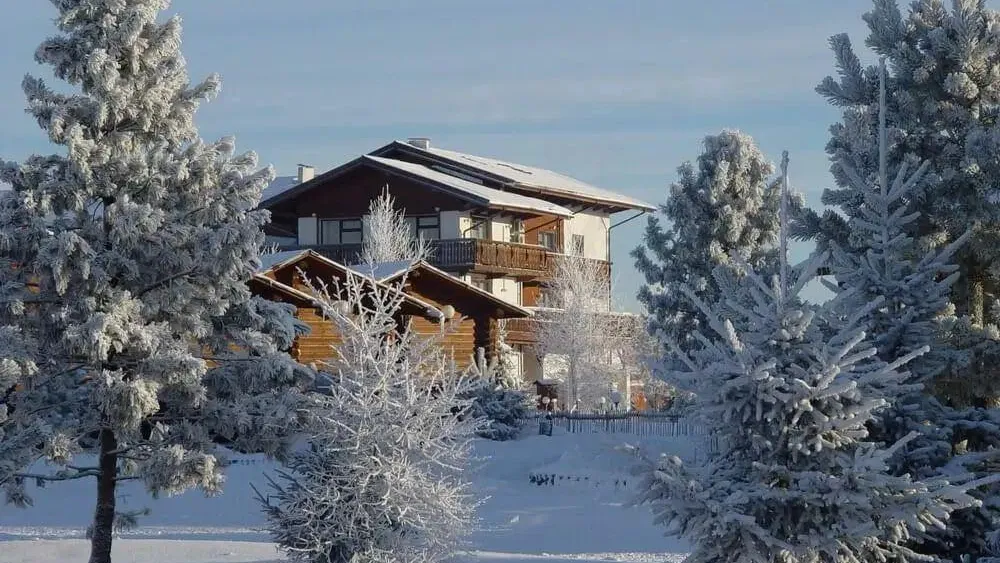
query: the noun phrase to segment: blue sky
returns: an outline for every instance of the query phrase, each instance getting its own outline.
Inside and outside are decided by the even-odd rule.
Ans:
[[[658,203],[662,201],[680,163],[698,156],[703,136],[736,127],[750,133],[775,161],[784,148],[791,152],[791,182],[814,207],[831,180],[823,148],[837,114],[812,88],[835,69],[826,39],[833,34],[847,31],[856,45],[862,45],[866,30],[860,16],[872,6],[870,0],[704,0],[700,1],[512,0],[493,2],[482,0],[281,0],[174,0],[170,10],[184,17],[184,51],[194,80],[216,71],[223,76],[223,94],[201,111],[199,122],[204,138],[235,134],[240,148],[255,150],[282,175],[291,175],[300,161],[325,170],[394,139],[425,135],[437,146],[554,169],[595,184]],[[49,74],[32,60],[36,44],[55,31],[50,23],[56,12],[48,1],[20,2],[0,20],[0,115],[0,158],[18,160],[33,152],[51,150],[34,122],[25,115],[20,82],[25,73]],[[641,280],[627,253],[641,241],[642,218],[614,230],[613,245],[617,294],[624,308],[636,309],[634,294]]]

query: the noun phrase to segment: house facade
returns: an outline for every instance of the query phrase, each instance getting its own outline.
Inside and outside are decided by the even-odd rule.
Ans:
[[[386,187],[405,212],[413,233],[431,243],[432,253],[428,266],[521,309],[539,306],[544,287],[560,257],[571,255],[590,260],[611,271],[610,247],[613,215],[625,212],[642,213],[655,210],[655,206],[580,181],[552,171],[436,148],[425,138],[416,138],[405,141],[395,141],[316,176],[311,168],[300,164],[298,177],[279,178],[265,193],[261,206],[272,212],[269,239],[284,251],[311,250],[341,264],[354,264],[367,234],[369,205]],[[514,349],[513,361],[527,382],[543,379],[543,362],[533,351],[534,338],[530,318],[505,318],[507,341]]]

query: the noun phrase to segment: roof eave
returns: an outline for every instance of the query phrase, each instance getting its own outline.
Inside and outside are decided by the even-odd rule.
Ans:
[[[514,181],[509,178],[478,168],[473,167],[468,164],[435,154],[400,140],[396,140],[369,153],[378,156],[393,149],[400,149],[404,152],[421,156],[442,164],[449,165],[461,171],[484,177],[517,188],[534,191],[583,203],[599,204],[615,209],[615,212],[631,210],[640,210],[650,212],[657,210],[655,206],[637,200],[633,203],[584,197],[577,194],[569,194],[547,187],[535,186]]]
[[[308,191],[321,185],[327,180],[350,170],[359,165],[363,162],[363,157],[359,157],[321,174],[309,180],[294,186],[259,203],[258,208],[265,209],[293,198],[304,192]]]

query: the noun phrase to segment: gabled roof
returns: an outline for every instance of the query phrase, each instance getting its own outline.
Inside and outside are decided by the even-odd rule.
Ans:
[[[369,155],[361,157],[376,162],[388,168],[448,187],[480,200],[484,206],[498,209],[520,211],[537,212],[566,217],[572,216],[573,212],[565,207],[543,200],[487,187],[480,184],[438,171],[432,169],[425,166],[404,161]]]
[[[261,273],[253,275],[252,280],[264,284],[281,292],[315,306],[322,306],[319,300],[314,296],[273,279],[272,279]]]
[[[546,195],[561,197],[573,200],[603,204],[623,210],[628,209],[655,211],[656,206],[628,196],[600,188],[554,171],[433,147],[422,148],[404,141],[397,140],[372,152],[376,156],[399,151],[423,157],[441,164],[443,169],[474,176],[486,177],[496,181],[511,184],[516,187]]]
[[[396,261],[379,263],[371,265],[367,264],[354,264],[349,267],[356,271],[370,276],[379,281],[384,281],[396,278],[405,273],[410,271],[414,265],[413,261],[405,260],[401,261]]]
[[[451,285],[461,291],[466,291],[504,311],[506,318],[521,318],[530,317],[534,314],[528,309],[511,303],[495,295],[431,265],[424,260],[414,262],[390,262],[372,265],[358,264],[349,267],[364,275],[371,276],[383,283],[389,283],[413,272],[417,272],[421,275],[431,275],[438,283]]]
[[[275,270],[287,263],[296,261],[307,251],[303,250],[291,250],[287,251],[282,251],[259,256],[261,264],[257,271],[259,273],[263,273],[268,271]]]
[[[255,275],[254,279],[263,278],[268,283],[273,282],[266,274],[283,268],[296,263],[305,258],[310,258],[330,267],[346,275],[358,275],[364,280],[387,290],[395,292],[399,290],[361,271],[346,266],[330,259],[310,249],[287,251],[275,253],[261,257],[262,266]],[[404,300],[408,305],[416,307],[426,312],[429,317],[441,318],[444,314],[436,307],[417,297],[401,292]],[[298,290],[293,290],[307,296],[312,302],[316,299]],[[286,287],[284,283],[275,282]]]
[[[282,176],[280,177],[276,177],[262,192],[261,197],[261,201],[265,201],[278,195],[299,184],[297,176]]]
[[[383,171],[399,175],[478,206],[494,209],[540,215],[572,216],[573,212],[565,207],[540,199],[494,189],[413,163],[375,156],[364,155],[305,182],[285,188],[262,200],[260,207],[266,208],[292,198],[301,193],[324,185],[338,176],[360,166],[368,166]]]

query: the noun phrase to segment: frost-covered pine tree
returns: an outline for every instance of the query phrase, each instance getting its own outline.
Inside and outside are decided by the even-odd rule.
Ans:
[[[30,157],[22,163],[0,162],[0,180],[13,188],[0,193],[0,466],[0,484],[9,503],[30,504],[27,484],[95,478],[96,507],[92,528],[91,563],[109,563],[116,512],[116,484],[139,479],[153,495],[170,495],[195,487],[214,494],[222,488],[226,449],[282,455],[298,419],[296,406],[312,377],[283,352],[302,329],[287,307],[251,297],[247,283],[258,265],[268,213],[254,210],[273,172],[258,167],[254,153],[236,154],[233,139],[204,143],[193,122],[199,104],[219,92],[218,77],[191,84],[180,51],[180,18],[157,21],[167,0],[56,0],[58,35],[41,43],[35,57],[77,91],[63,94],[30,75],[23,81],[29,112],[63,154]]]
[[[778,274],[769,285],[749,266],[745,275],[733,281],[732,270],[718,265],[715,274],[721,284],[744,295],[731,295],[711,307],[687,287],[683,290],[708,319],[712,333],[694,333],[703,346],[687,354],[675,343],[671,344],[688,368],[673,375],[679,387],[696,393],[693,411],[719,440],[720,452],[698,466],[687,468],[676,458],[663,458],[646,472],[645,490],[639,501],[651,505],[656,521],[672,533],[688,537],[693,545],[690,563],[826,563],[912,560],[917,556],[908,545],[912,533],[944,524],[952,511],[978,502],[963,491],[976,483],[921,482],[889,472],[888,461],[905,440],[885,449],[869,441],[866,427],[887,402],[871,391],[890,387],[908,376],[899,369],[925,349],[916,350],[890,364],[879,360],[856,315],[846,320],[834,310],[804,304],[798,295],[826,256],[815,254],[803,268],[789,269],[784,251],[779,256]],[[781,167],[787,185],[786,159]]]
[[[841,301],[846,315],[879,298],[882,302],[870,311],[865,321],[880,358],[889,363],[927,345],[930,351],[906,364],[912,379],[885,396],[892,404],[880,413],[873,427],[873,439],[892,444],[914,430],[920,434],[890,461],[894,472],[927,478],[969,461],[971,471],[981,461],[979,453],[967,453],[953,458],[953,445],[969,438],[972,450],[1000,446],[999,417],[941,404],[929,391],[958,353],[941,333],[957,322],[950,303],[950,287],[959,277],[958,267],[950,261],[970,236],[970,230],[945,247],[923,250],[907,228],[921,217],[914,204],[920,194],[929,162],[915,163],[912,156],[898,166],[890,162],[884,63],[879,67],[880,79],[877,137],[877,175],[874,182],[864,177],[847,159],[840,161],[841,172],[851,185],[842,191],[857,203],[844,210],[851,213],[844,225],[851,235],[847,247],[830,241],[834,251],[831,269],[837,285],[833,290],[848,292]],[[985,535],[990,518],[983,508],[972,509],[980,514],[959,513],[943,538],[927,538],[923,550],[933,549],[943,556],[953,548],[959,553],[980,552],[985,549]],[[890,181],[889,168],[897,171]]]
[[[649,330],[653,333],[662,333],[686,350],[694,344],[688,336],[696,330],[706,330],[707,319],[680,292],[682,286],[690,287],[702,299],[711,304],[721,296],[712,276],[713,269],[720,264],[729,264],[733,253],[754,267],[761,268],[772,258],[777,239],[778,189],[771,179],[774,167],[749,136],[739,131],[725,130],[704,139],[704,151],[693,166],[689,161],[678,168],[679,180],[670,187],[669,197],[660,209],[668,223],[664,227],[657,217],[650,217],[644,237],[644,245],[633,251],[637,269],[644,275],[646,282],[637,296],[649,315]]]
[[[424,338],[397,323],[403,293],[395,288],[380,287],[359,276],[349,276],[345,283],[319,292],[325,318],[332,320],[343,340],[334,346],[335,359],[323,365],[321,389],[309,409],[308,448],[299,451],[272,482],[270,494],[259,493],[276,542],[292,559],[314,563],[436,563],[453,553],[474,524],[477,504],[464,473],[470,462],[470,442],[482,421],[467,415],[471,401],[466,398],[473,384],[442,349],[440,336]]]
[[[972,235],[954,257],[960,273],[950,299],[958,316],[946,334],[955,349],[966,350],[966,358],[956,358],[937,390],[944,401],[958,405],[993,407],[1000,405],[1000,381],[992,367],[1000,363],[1000,308],[997,304],[1000,274],[1000,162],[995,157],[999,146],[995,123],[1000,112],[1000,15],[983,0],[954,0],[950,7],[940,0],[921,0],[911,3],[907,14],[901,12],[895,0],[874,0],[872,10],[863,16],[870,30],[865,43],[880,56],[887,58],[889,69],[887,111],[891,126],[888,145],[891,176],[897,174],[894,168],[915,160],[930,162],[921,191],[911,205],[921,216],[906,227],[924,248],[945,248],[971,227]],[[878,82],[876,66],[863,66],[845,33],[831,38],[839,78],[827,77],[816,90],[843,111],[841,122],[832,126],[827,151],[835,161],[832,171],[839,188],[826,191],[822,201],[843,211],[808,216],[799,234],[823,241],[832,240],[847,248],[852,242],[843,216],[856,216],[855,208],[861,203],[840,163],[849,163],[860,177],[874,184],[878,174],[877,118],[878,108]]]
[[[407,222],[404,209],[397,209],[395,201],[386,187],[380,195],[370,203],[365,237],[360,258],[360,264],[377,264],[404,261],[416,262],[429,257],[430,249],[428,242],[418,238],[411,224]]]

